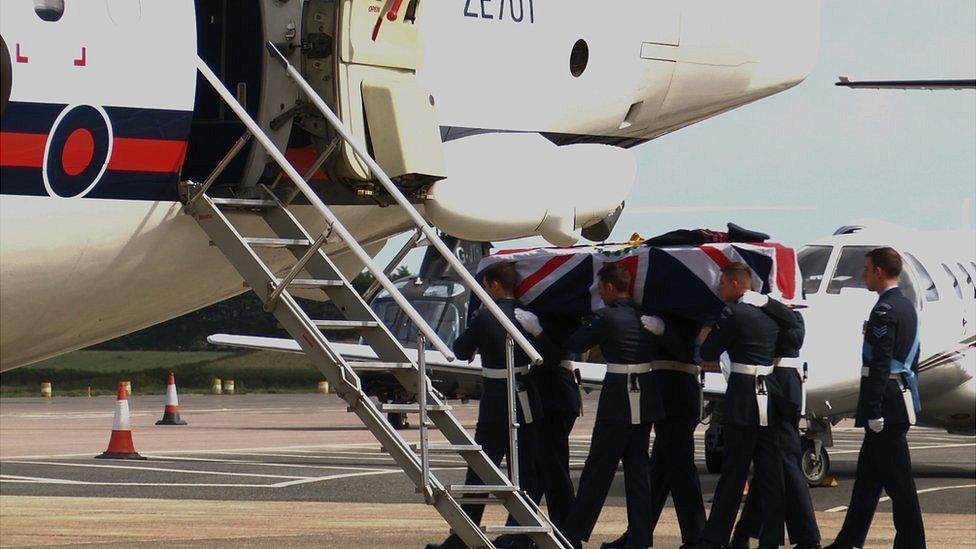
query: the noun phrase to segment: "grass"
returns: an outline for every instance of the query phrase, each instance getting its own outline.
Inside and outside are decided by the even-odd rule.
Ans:
[[[212,352],[196,351],[77,351],[0,374],[0,393],[4,396],[38,396],[41,381],[52,381],[57,396],[75,395],[83,396],[87,386],[91,386],[95,394],[113,394],[119,380],[125,379],[132,382],[133,392],[140,394],[153,394],[165,392],[167,374],[174,371],[181,392],[210,392],[212,378],[235,379],[235,392],[314,392],[318,381],[324,378],[303,355],[258,351]]]

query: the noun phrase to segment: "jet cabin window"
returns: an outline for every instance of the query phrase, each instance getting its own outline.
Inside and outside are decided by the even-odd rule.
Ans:
[[[34,0],[35,12],[42,20],[50,22],[55,22],[61,19],[64,11],[64,0]]]
[[[931,276],[921,263],[912,255],[905,253],[903,255],[913,267],[917,273],[922,284],[925,288],[924,294],[927,302],[939,301],[940,296],[934,281]]]
[[[827,289],[828,294],[839,294],[842,288],[852,288],[867,289],[862,276],[866,253],[875,248],[866,246],[849,246],[843,248],[836,267]],[[898,281],[898,285],[905,297],[914,303],[916,299],[915,289],[907,270],[903,270]]]
[[[798,252],[798,262],[803,280],[803,294],[808,295],[818,293],[833,248],[829,246],[809,246],[802,249]]]
[[[952,282],[953,289],[959,298],[962,299],[962,291],[958,280],[956,276],[946,264],[942,264],[942,266],[946,272]]]
[[[966,284],[973,290],[973,297],[976,298],[976,283],[974,283],[973,277],[969,270],[961,263],[957,263],[957,265],[962,273],[963,273]]]

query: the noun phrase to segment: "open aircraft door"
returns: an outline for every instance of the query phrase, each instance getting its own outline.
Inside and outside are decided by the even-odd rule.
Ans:
[[[417,84],[415,74],[425,57],[418,23],[422,13],[423,0],[309,0],[303,16],[304,73],[307,80],[335,111],[357,140],[366,147],[391,178],[406,190],[417,191],[446,176],[439,126],[435,116],[433,96]],[[335,175],[357,186],[367,186],[371,178],[368,170],[348,145],[343,143],[331,168]],[[302,118],[302,127],[321,140],[319,150],[335,136],[325,120],[311,114]]]

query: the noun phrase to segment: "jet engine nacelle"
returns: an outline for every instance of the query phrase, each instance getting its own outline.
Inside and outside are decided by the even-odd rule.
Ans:
[[[618,208],[633,186],[637,169],[633,155],[626,150],[595,144],[557,146],[538,134],[484,134],[445,143],[445,160],[448,176],[431,187],[425,206],[426,215],[439,229],[465,240],[496,241],[539,235],[556,246],[574,245],[579,239],[581,230],[604,219]]]

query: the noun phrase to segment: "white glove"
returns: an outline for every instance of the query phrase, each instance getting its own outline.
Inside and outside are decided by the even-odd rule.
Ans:
[[[640,320],[645,330],[655,335],[659,336],[663,335],[665,328],[665,322],[660,317],[647,315],[643,315]]]
[[[879,433],[883,430],[884,426],[884,418],[870,419],[868,421],[868,426],[873,432]]]
[[[514,312],[515,318],[524,329],[533,336],[539,336],[543,331],[541,324],[537,315],[524,309],[516,308]]]
[[[747,291],[742,297],[741,302],[750,305],[760,308],[766,306],[768,303],[769,299],[768,295],[761,294],[754,291]]]

